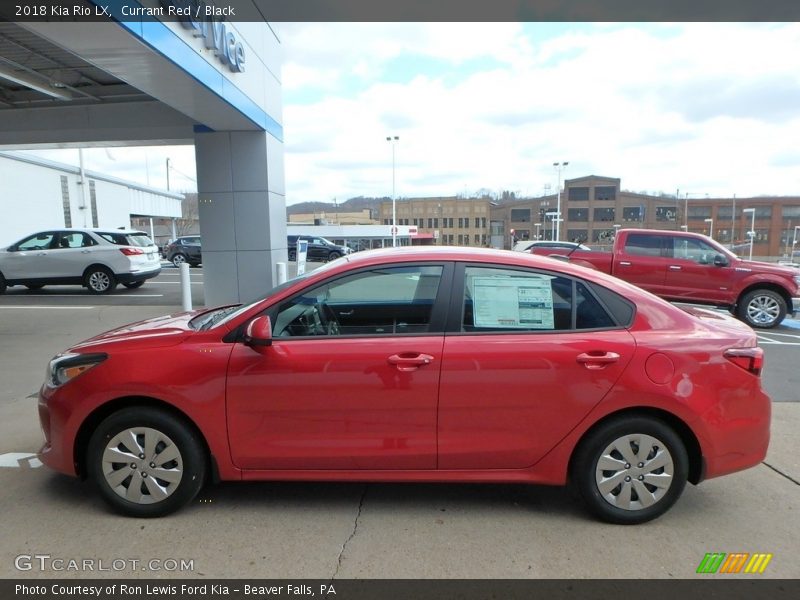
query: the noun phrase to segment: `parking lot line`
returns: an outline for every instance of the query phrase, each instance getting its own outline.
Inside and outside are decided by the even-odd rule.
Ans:
[[[0,305],[0,309],[64,309],[69,310],[73,309],[80,310],[85,310],[97,308],[94,306],[67,306],[25,305]]]
[[[57,294],[25,294],[18,297],[23,298],[30,298],[34,297],[43,298],[85,298],[86,296],[75,294],[65,294],[61,295]],[[163,297],[163,294],[133,294],[130,296],[118,296],[112,295],[108,296],[104,296],[104,298],[125,298],[134,297],[138,298],[149,297],[153,298],[156,297]],[[7,296],[12,298],[16,296],[12,294]]]

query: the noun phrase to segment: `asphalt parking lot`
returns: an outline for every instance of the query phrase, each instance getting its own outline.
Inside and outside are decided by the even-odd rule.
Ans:
[[[89,484],[58,475],[40,466],[34,456],[43,441],[36,412],[36,395],[49,357],[78,341],[121,324],[180,310],[178,270],[165,268],[163,274],[136,291],[122,288],[110,296],[92,296],[78,288],[49,288],[35,293],[13,289],[0,299],[0,502],[3,508],[3,541],[0,556],[0,577],[127,577],[396,578],[682,578],[693,577],[706,552],[766,552],[774,555],[763,577],[799,578],[796,556],[800,494],[800,373],[800,322],[792,320],[759,336],[768,358],[763,384],[774,400],[772,445],[765,463],[747,471],[689,487],[673,509],[657,521],[637,527],[612,526],[592,521],[569,491],[557,488],[504,485],[342,484],[292,483],[223,484],[206,488],[194,504],[168,518],[142,521],[111,514]],[[122,570],[99,571],[16,570],[16,557],[39,554],[67,560],[125,560]],[[152,560],[193,561],[190,570],[142,570]],[[202,306],[202,269],[192,269],[194,304]]]

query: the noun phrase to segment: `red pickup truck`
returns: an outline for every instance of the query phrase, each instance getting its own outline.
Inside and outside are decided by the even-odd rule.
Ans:
[[[668,300],[713,305],[727,308],[744,322],[755,328],[770,328],[779,324],[787,314],[800,310],[800,273],[795,269],[768,263],[743,260],[708,237],[694,233],[638,229],[628,229],[617,232],[612,252],[573,251],[549,248],[532,249],[532,254],[568,256],[570,262],[606,272],[638,286]]]

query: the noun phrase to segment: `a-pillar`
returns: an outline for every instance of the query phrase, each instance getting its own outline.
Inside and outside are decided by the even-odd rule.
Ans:
[[[195,143],[200,225],[206,306],[246,302],[264,295],[276,285],[274,263],[287,260],[286,216],[282,152],[282,143],[266,132],[195,132]]]

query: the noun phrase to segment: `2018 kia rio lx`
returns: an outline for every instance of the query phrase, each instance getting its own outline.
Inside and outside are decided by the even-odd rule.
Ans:
[[[576,486],[591,513],[615,523],[640,523],[661,515],[678,499],[686,484],[756,466],[765,456],[769,439],[770,401],[761,388],[762,352],[751,329],[732,318],[706,311],[678,308],[610,276],[543,257],[514,252],[436,247],[369,251],[341,258],[273,290],[266,298],[248,304],[171,315],[121,327],[78,344],[52,359],[38,403],[46,441],[40,456],[47,465],[64,473],[90,477],[114,509],[132,516],[161,516],[189,503],[208,480],[267,480],[509,482]]]

